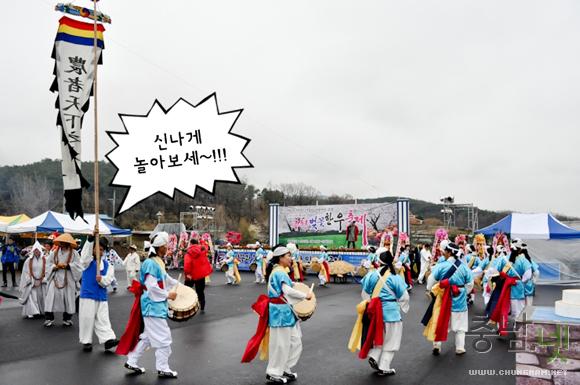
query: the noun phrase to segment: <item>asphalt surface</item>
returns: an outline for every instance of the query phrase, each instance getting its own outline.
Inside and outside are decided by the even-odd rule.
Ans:
[[[248,339],[255,331],[258,319],[249,307],[265,287],[254,284],[252,275],[242,273],[242,284],[237,287],[225,286],[222,272],[212,276],[212,283],[206,289],[207,304],[205,314],[199,314],[189,321],[181,323],[169,322],[172,329],[173,341],[170,365],[180,374],[176,380],[161,380],[156,377],[153,351],[145,352],[141,364],[147,368],[147,374],[139,376],[129,375],[122,366],[126,358],[103,352],[102,346],[96,346],[92,353],[83,353],[78,342],[77,316],[73,318],[76,326],[69,328],[60,327],[61,318],[57,313],[55,326],[49,329],[44,328],[41,320],[23,320],[16,300],[5,300],[0,307],[0,384],[36,385],[51,384],[163,384],[245,385],[265,383],[265,363],[257,359],[249,364],[241,364],[240,359]],[[467,355],[455,356],[452,333],[439,357],[432,356],[430,343],[423,338],[420,320],[428,304],[422,285],[411,292],[411,310],[405,315],[402,345],[392,364],[397,371],[395,376],[380,378],[375,376],[366,361],[349,352],[346,346],[355,319],[354,307],[360,300],[360,286],[355,284],[332,284],[328,287],[315,290],[319,304],[313,317],[302,324],[303,340],[303,352],[299,363],[295,369],[299,374],[298,383],[323,385],[330,384],[463,384],[515,384],[515,377],[501,377],[471,376],[469,369],[513,369],[515,365],[515,354],[508,351],[508,342],[491,336],[492,348],[489,353],[477,353],[472,346],[473,338],[468,337],[466,343]],[[120,282],[119,292],[110,296],[110,315],[113,328],[118,335],[122,333],[134,298],[124,290],[124,282]],[[561,288],[540,286],[535,302],[540,305],[550,305],[561,296]],[[476,303],[470,310],[470,318],[483,312],[483,301],[478,297]],[[309,276],[309,282],[316,282],[315,277]]]

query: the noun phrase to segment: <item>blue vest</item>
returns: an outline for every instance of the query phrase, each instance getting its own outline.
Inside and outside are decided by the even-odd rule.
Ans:
[[[96,279],[96,261],[94,260],[89,264],[88,268],[83,271],[82,276],[81,289],[80,294],[80,298],[84,298],[102,302],[107,300],[107,288],[100,286]],[[103,263],[104,267],[100,274],[102,276],[106,275],[108,267],[108,262],[103,259]]]

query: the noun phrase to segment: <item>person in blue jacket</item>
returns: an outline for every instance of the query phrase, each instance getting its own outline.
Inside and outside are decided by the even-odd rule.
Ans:
[[[450,321],[450,330],[455,332],[455,351],[457,355],[461,355],[465,353],[465,335],[468,330],[468,317],[467,294],[470,293],[473,287],[473,279],[471,270],[467,266],[467,265],[459,260],[462,254],[460,248],[456,245],[446,240],[441,242],[440,247],[445,257],[445,261],[439,263],[432,268],[432,274],[428,277],[427,288],[430,291],[436,283],[440,283],[444,280],[448,280],[450,287],[455,286],[457,289],[457,295],[452,295],[452,299]],[[435,341],[433,344],[433,355],[439,355],[441,350],[441,341]]]
[[[525,245],[521,240],[516,238],[517,239],[512,240],[511,249],[509,260],[506,258],[499,259],[496,265],[497,272],[501,272],[505,270],[505,272],[509,277],[516,278],[516,282],[511,288],[510,297],[511,315],[515,320],[525,308],[525,294],[524,289],[525,285],[532,277],[532,265],[525,257],[522,252],[522,250]]]
[[[369,300],[377,284],[383,286],[378,294],[382,304],[384,327],[384,342],[382,346],[372,348],[369,352],[369,365],[376,371],[379,376],[393,375],[397,372],[391,367],[391,363],[394,357],[395,352],[399,350],[402,336],[402,331],[403,327],[401,315],[402,310],[405,314],[409,308],[409,297],[405,281],[397,274],[393,265],[393,257],[390,251],[385,248],[380,248],[377,252],[380,266],[379,270],[374,270],[366,274],[361,283],[362,287],[362,291],[361,296],[363,300]]]
[[[526,281],[524,285],[525,301],[525,306],[533,306],[533,300],[535,293],[536,282],[540,274],[539,270],[539,266],[536,262],[532,260],[526,247],[524,246],[522,250],[523,254],[530,263],[532,272],[532,278]]]
[[[19,262],[20,256],[20,249],[14,244],[14,240],[9,238],[6,245],[3,246],[1,251],[2,257],[1,255],[2,271],[3,283],[2,287],[7,287],[7,272],[9,271],[11,275],[12,282],[12,286],[16,288],[16,277],[14,264]]]
[[[178,373],[170,369],[168,362],[172,351],[171,347],[172,341],[171,331],[167,323],[168,313],[168,300],[174,300],[178,295],[172,288],[180,283],[167,273],[163,259],[167,251],[169,236],[166,232],[159,232],[154,237],[152,241],[149,258],[145,260],[141,267],[139,281],[146,289],[143,293],[140,300],[141,309],[144,325],[144,329],[134,350],[129,353],[124,367],[139,374],[145,373],[145,369],[139,366],[138,361],[144,352],[151,347],[155,349],[156,367],[159,378],[177,378]]]
[[[269,301],[268,308],[269,316],[268,320],[269,330],[269,355],[266,376],[268,383],[286,383],[297,379],[297,374],[291,371],[298,361],[302,352],[302,348],[300,323],[292,308],[293,305],[305,299],[311,299],[312,293],[306,294],[293,288],[294,284],[286,271],[292,263],[291,251],[285,246],[280,245],[274,248],[271,260],[267,262],[266,277],[268,284],[268,293]]]

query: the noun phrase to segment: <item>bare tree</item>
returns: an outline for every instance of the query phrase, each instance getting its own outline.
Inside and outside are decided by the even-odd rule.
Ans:
[[[280,185],[280,189],[284,194],[285,199],[287,204],[303,205],[314,204],[320,195],[320,192],[313,187],[302,183],[286,183]]]
[[[371,224],[372,228],[377,231],[380,231],[378,227],[378,222],[381,215],[380,211],[379,213],[372,213],[367,217],[367,221]]]
[[[11,199],[14,212],[24,212],[32,216],[38,215],[50,209],[53,195],[46,178],[35,175],[33,177],[25,176],[11,179],[10,197]]]

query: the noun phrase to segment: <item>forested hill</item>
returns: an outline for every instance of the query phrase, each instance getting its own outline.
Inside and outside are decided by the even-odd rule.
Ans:
[[[195,200],[178,192],[174,200],[159,194],[151,197],[124,213],[116,219],[118,225],[139,229],[151,229],[157,222],[156,213],[163,212],[163,222],[179,221],[179,212],[186,211],[190,205],[211,205],[216,207],[215,219],[219,228],[244,232],[251,223],[263,228],[267,227],[268,203],[275,202],[287,205],[330,204],[352,203],[355,199],[351,196],[322,196],[316,188],[302,183],[290,183],[259,188],[245,181],[241,184],[217,183],[214,197],[199,190]],[[28,165],[0,167],[0,215],[11,215],[24,212],[30,216],[35,216],[47,210],[63,212],[61,166],[59,160],[45,159]],[[116,171],[115,167],[103,160],[100,164],[100,190],[101,212],[113,216],[113,203],[119,206],[125,193],[125,188],[112,188],[110,184]],[[410,198],[411,212],[422,219],[440,220],[442,205]],[[479,209],[479,227],[485,226],[499,220],[505,213]],[[83,201],[86,212],[93,212],[93,194],[91,189],[83,194]],[[82,165],[83,175],[93,185],[93,162],[84,162]],[[387,196],[382,198],[370,199],[358,199],[358,203],[395,202],[397,197]],[[465,226],[465,219],[457,217],[457,226]],[[570,219],[563,216],[557,216],[563,220]]]

